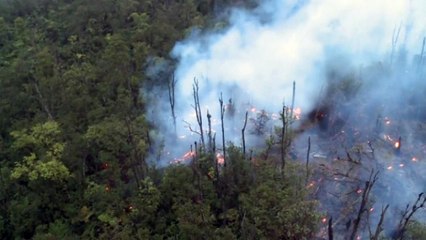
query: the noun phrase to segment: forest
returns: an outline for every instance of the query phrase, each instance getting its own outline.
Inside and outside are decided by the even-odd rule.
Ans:
[[[377,207],[378,217],[373,221],[370,215],[374,199],[390,198],[392,193],[386,185],[376,183],[383,176],[375,164],[361,166],[361,159],[372,159],[389,152],[398,156],[400,147],[410,144],[398,134],[389,135],[389,139],[368,142],[368,146],[357,145],[359,139],[352,139],[351,148],[342,149],[329,141],[324,145],[343,156],[338,166],[324,160],[324,156],[310,152],[317,140],[314,136],[301,144],[295,137],[318,131],[320,137],[335,135],[342,127],[334,109],[340,109],[345,102],[321,104],[300,119],[294,104],[286,105],[275,115],[264,111],[242,111],[242,125],[237,127],[243,143],[225,139],[232,103],[218,94],[215,104],[221,109],[219,113],[206,113],[199,101],[201,83],[194,79],[192,87],[193,106],[197,121],[188,128],[196,136],[186,147],[188,153],[166,159],[167,164],[156,162],[160,158],[167,158],[159,136],[166,130],[150,115],[158,100],[149,91],[160,91],[175,121],[176,117],[173,109],[176,59],[170,54],[176,43],[196,32],[223,31],[229,26],[229,9],[236,8],[248,10],[256,9],[261,1],[247,0],[0,0],[0,239],[242,239],[362,239],[414,239],[426,239],[426,224],[414,216],[425,214],[426,194],[418,191],[399,215],[385,214],[389,206]],[[359,87],[354,77],[345,75],[344,80],[330,85],[324,92],[329,95],[352,95]],[[217,138],[211,128],[211,114],[215,114],[222,126]],[[260,144],[246,147],[245,138],[249,135],[258,136]],[[379,117],[375,126],[379,131],[387,126],[387,118]],[[152,75],[153,66],[167,62],[167,69]],[[331,188],[343,196],[332,200],[325,196]],[[369,72],[387,71],[386,67],[371,66]],[[276,122],[271,134],[266,130],[271,122]],[[396,225],[385,225],[386,219],[395,219]],[[421,122],[424,116],[418,112],[415,121]],[[376,188],[387,192],[380,198]],[[293,99],[298,86],[293,82]],[[298,145],[299,154],[292,150]]]

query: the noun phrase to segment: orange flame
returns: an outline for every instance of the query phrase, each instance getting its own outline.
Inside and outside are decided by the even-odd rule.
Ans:
[[[182,159],[184,160],[188,160],[195,156],[195,152],[191,151],[189,151],[183,155]]]
[[[400,146],[400,142],[398,141],[397,140],[394,144],[395,149],[396,148],[399,148]]]

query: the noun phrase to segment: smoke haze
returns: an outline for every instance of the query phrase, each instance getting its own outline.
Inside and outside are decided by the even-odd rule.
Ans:
[[[258,8],[251,10],[233,9],[229,17],[229,23],[225,28],[208,32],[195,32],[186,39],[176,44],[171,54],[177,61],[175,76],[177,81],[176,98],[177,134],[189,140],[183,144],[165,143],[170,157],[184,153],[189,147],[189,143],[198,140],[196,136],[192,136],[188,126],[197,127],[193,105],[192,87],[195,79],[199,81],[202,112],[204,119],[207,109],[213,116],[213,128],[218,131],[220,113],[218,99],[222,91],[225,102],[230,98],[237,108],[235,121],[225,123],[229,134],[226,140],[238,142],[244,112],[254,107],[276,113],[280,111],[283,103],[288,105],[291,101],[293,80],[297,85],[295,106],[301,108],[303,114],[323,103],[331,104],[342,120],[351,129],[342,129],[361,136],[352,141],[371,141],[374,130],[376,134],[397,138],[402,135],[405,154],[389,157],[389,149],[377,150],[378,163],[385,173],[390,164],[405,164],[415,157],[417,166],[404,172],[396,171],[382,174],[383,181],[398,181],[404,196],[398,195],[391,199],[376,199],[378,203],[384,204],[383,200],[392,201],[396,210],[391,214],[397,214],[399,207],[413,201],[419,192],[426,191],[425,160],[421,158],[426,152],[425,142],[426,134],[413,127],[412,120],[423,123],[425,119],[425,102],[422,97],[425,92],[424,66],[426,62],[420,55],[423,39],[426,35],[426,2],[422,0],[397,0],[343,1],[329,0],[295,1],[276,0],[263,2]],[[166,119],[164,126],[171,134],[173,126],[167,96],[163,96],[162,111],[156,114],[157,119]],[[295,142],[295,147],[305,155],[307,134],[302,134]],[[385,129],[376,130],[378,121],[391,119],[395,124]],[[389,195],[377,193],[377,197],[389,198]],[[341,86],[345,82],[352,86]],[[325,151],[316,146],[318,152]],[[376,147],[384,146],[378,143]],[[220,139],[219,133],[215,138]]]

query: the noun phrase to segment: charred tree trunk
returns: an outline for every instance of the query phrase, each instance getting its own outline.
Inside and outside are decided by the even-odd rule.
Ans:
[[[207,111],[208,128],[208,148],[209,152],[213,154],[214,152],[212,150],[212,132],[211,121],[211,117],[212,117],[208,110]]]
[[[306,179],[305,184],[307,184],[309,179],[309,165],[310,155],[311,143],[311,139],[312,138],[308,137],[308,146],[306,160]]]
[[[219,172],[219,164],[216,158],[216,154],[215,156],[216,150],[216,136],[214,133],[212,140],[213,141],[212,144],[212,150],[214,162],[215,163],[214,165],[215,169],[216,183],[218,184],[220,179]]]
[[[227,165],[226,157],[226,153],[225,136],[224,123],[224,119],[225,107],[223,105],[223,101],[222,92],[221,95],[219,99],[221,115],[221,123],[222,139],[223,153],[224,165],[225,169]]]
[[[364,212],[368,211],[367,206],[369,199],[369,195],[371,191],[372,188],[377,180],[378,176],[378,171],[375,173],[372,171],[370,175],[369,180],[365,182],[365,187],[361,200],[360,208],[359,208],[357,216],[353,223],[353,226],[351,234],[349,239],[352,240],[356,239],[356,235],[358,231],[361,221]]]
[[[204,134],[202,120],[201,110],[199,98],[199,87],[198,82],[195,78],[194,80],[193,89],[194,105],[194,109],[196,114],[197,122],[199,126],[200,131],[201,143],[201,147],[205,147]]]
[[[175,135],[177,130],[176,127],[176,123],[175,106],[175,88],[177,81],[175,78],[174,73],[168,83],[168,89],[169,101],[171,109],[172,119],[173,117],[173,123]]]
[[[332,222],[332,218],[331,216],[328,222],[328,238],[329,240],[333,240],[333,231]]]
[[[280,151],[281,149],[281,173],[284,174],[285,165],[286,149],[285,145],[287,124],[286,108],[287,107],[283,106],[281,116],[282,123],[281,136]]]
[[[242,138],[243,154],[244,158],[246,158],[246,151],[245,136],[245,131],[247,123],[248,115],[248,111],[246,111],[244,124],[242,130]]]

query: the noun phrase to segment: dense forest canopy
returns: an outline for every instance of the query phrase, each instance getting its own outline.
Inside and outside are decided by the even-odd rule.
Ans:
[[[215,181],[211,171],[211,156],[206,154],[201,160],[203,168],[180,165],[157,169],[146,161],[151,147],[150,130],[156,127],[146,119],[146,105],[151,104],[143,95],[142,86],[165,85],[166,79],[149,79],[145,73],[148,59],[170,59],[169,54],[176,41],[183,38],[193,28],[208,28],[214,18],[219,18],[226,6],[235,5],[253,7],[253,2],[233,1],[43,1],[15,1],[1,0],[0,5],[0,110],[1,114],[0,143],[1,171],[0,176],[0,235],[2,239],[192,239],[252,238],[259,236],[288,236],[292,238],[312,235],[317,217],[314,201],[302,201],[304,193],[288,183],[274,183],[273,170],[266,166],[255,170],[263,175],[262,180],[253,178],[254,170],[241,156],[237,147],[229,153],[235,158],[235,167],[226,174],[234,180],[225,185]],[[276,232],[273,225],[298,223],[283,219],[276,222],[267,211],[271,205],[277,205],[285,218],[295,219],[307,215],[297,228],[289,226],[290,232]],[[264,205],[258,205],[254,199],[257,193],[265,194]],[[289,194],[297,197],[285,197],[287,202],[280,202],[281,198]],[[263,221],[252,222],[260,213]],[[299,204],[303,209],[303,214],[297,211]]]
[[[223,139],[215,139],[210,128],[198,133],[206,139],[195,139],[188,148],[189,153],[179,164],[158,164],[156,158],[167,158],[161,138],[163,125],[151,117],[153,109],[161,101],[173,105],[174,73],[178,59],[172,57],[171,53],[177,42],[194,35],[209,31],[220,32],[229,27],[229,18],[232,8],[250,10],[257,9],[261,1],[250,0],[0,0],[0,239],[317,239],[332,238],[334,226],[317,197],[311,178],[322,176],[320,172],[292,160],[292,138],[316,124],[323,124],[325,108],[314,109],[297,132],[291,126],[300,117],[293,106],[284,106],[276,119],[281,125],[265,138],[265,127],[270,118],[265,111],[254,111],[242,130],[243,146],[225,139],[224,127],[222,133]],[[394,237],[417,239],[425,234],[424,223],[411,221],[411,214],[406,222],[401,222]],[[200,108],[198,83],[195,79],[193,87],[194,107],[199,120],[210,121],[211,115]],[[355,219],[349,230],[354,235],[366,227],[365,221],[366,215],[353,211],[347,215]],[[350,93],[359,86],[348,80],[332,86],[326,91]],[[227,101],[218,95],[223,125],[232,109],[232,100]],[[245,134],[260,136],[261,142],[255,150],[246,148],[244,140]],[[377,176],[372,174],[356,183],[362,185],[367,181],[365,192],[372,188]],[[411,211],[412,215],[423,208],[426,197],[420,194]],[[357,207],[361,198],[361,213],[369,203],[368,194],[355,195]],[[354,164],[352,150],[346,152],[350,164]],[[380,223],[376,234],[369,235],[383,236]],[[155,89],[167,98],[160,101]],[[335,227],[336,234],[348,231]],[[159,71],[156,66],[166,66]]]

